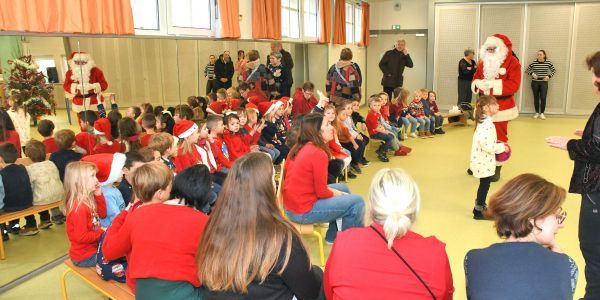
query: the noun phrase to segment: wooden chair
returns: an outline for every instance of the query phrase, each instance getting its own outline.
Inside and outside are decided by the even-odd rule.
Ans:
[[[126,284],[113,281],[104,281],[96,272],[95,267],[78,267],[73,264],[69,258],[63,262],[68,268],[61,274],[60,282],[62,294],[64,300],[68,300],[66,285],[66,276],[70,273],[77,275],[81,279],[83,280],[95,289],[111,299],[135,299],[134,295]]]
[[[321,267],[325,267],[324,241],[323,237],[320,231],[320,228],[318,224],[301,224],[293,222],[287,218],[284,208],[283,203],[283,188],[285,173],[285,159],[281,163],[281,169],[280,176],[278,181],[277,194],[277,202],[278,206],[281,211],[282,215],[299,231],[301,235],[311,235],[316,237],[318,242],[319,252]]]

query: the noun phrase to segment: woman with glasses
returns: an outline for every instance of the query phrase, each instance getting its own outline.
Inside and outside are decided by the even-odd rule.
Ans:
[[[573,299],[578,273],[578,269],[573,259],[563,253],[554,237],[562,227],[567,214],[560,208],[566,197],[565,190],[534,174],[522,174],[509,181],[495,194],[491,197],[486,213],[494,220],[497,233],[505,241],[482,249],[475,249],[468,252],[464,261],[466,279],[467,297],[471,300],[484,299],[488,300],[505,299]]]

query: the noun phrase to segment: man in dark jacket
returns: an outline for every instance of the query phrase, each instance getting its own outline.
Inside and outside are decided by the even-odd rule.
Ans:
[[[383,73],[383,77],[380,83],[384,86],[384,90],[388,95],[391,100],[393,91],[396,87],[403,87],[403,74],[405,67],[413,68],[413,62],[408,52],[405,40],[399,39],[396,44],[395,48],[386,52],[379,63],[379,67]]]
[[[229,51],[224,51],[223,55],[219,59],[215,64],[215,68],[214,72],[217,80],[217,84],[218,88],[224,88],[226,89],[232,87],[232,78],[234,74],[234,68],[233,64],[231,60],[230,53]]]

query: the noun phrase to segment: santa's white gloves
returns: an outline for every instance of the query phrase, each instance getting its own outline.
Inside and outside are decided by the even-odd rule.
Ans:
[[[485,95],[486,94],[489,94],[489,90],[494,86],[494,84],[493,80],[477,79],[473,81],[471,85],[471,89],[475,94],[479,94],[479,91],[483,91]]]

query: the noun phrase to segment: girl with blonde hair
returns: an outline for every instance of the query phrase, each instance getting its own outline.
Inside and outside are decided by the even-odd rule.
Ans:
[[[416,299],[452,299],[453,291],[452,276],[444,243],[433,237],[424,237],[412,231],[412,226],[416,221],[420,206],[420,193],[417,184],[403,169],[384,168],[374,176],[369,193],[370,211],[367,216],[372,222],[369,227],[353,228],[339,233],[329,256],[324,276],[324,288],[327,299],[341,299],[351,295],[353,299],[401,299],[410,297]]]
[[[65,196],[65,202],[63,210],[66,216],[66,230],[70,243],[69,256],[76,266],[87,267],[96,266],[96,254],[99,241],[105,229],[100,226],[100,219],[107,216],[105,199],[102,193],[101,186],[96,177],[97,168],[93,163],[85,162],[72,162],[67,165],[64,178]]]

